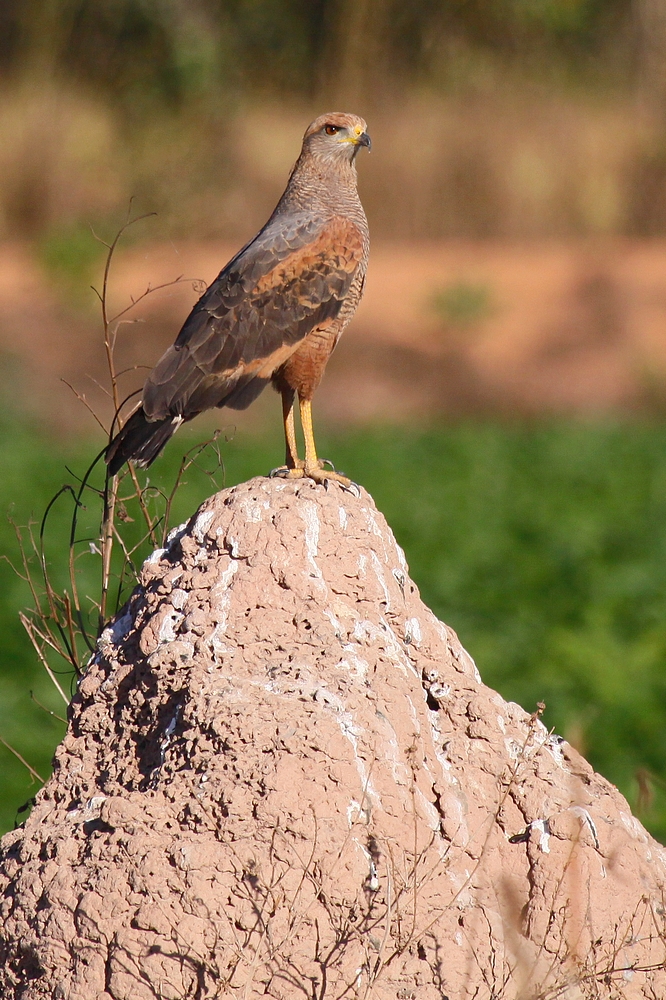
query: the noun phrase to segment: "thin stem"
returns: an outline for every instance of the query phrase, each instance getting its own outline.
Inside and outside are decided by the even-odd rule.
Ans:
[[[69,706],[69,700],[65,694],[53,671],[49,665],[40,646],[34,634],[35,630],[34,624],[24,613],[20,613],[19,618],[29,637],[40,661],[58,692],[67,706]]]
[[[106,514],[102,527],[102,580],[99,610],[99,632],[100,634],[106,620],[106,614],[114,536],[114,521],[117,496],[117,477],[113,476],[111,480],[110,494],[106,508]]]
[[[0,736],[0,742],[25,766],[33,777],[39,781],[42,785],[45,784],[45,779],[41,777],[37,771],[23,758],[21,754],[17,751],[6,741]]]

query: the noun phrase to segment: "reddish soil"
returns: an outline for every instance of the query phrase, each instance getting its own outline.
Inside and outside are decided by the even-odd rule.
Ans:
[[[477,242],[381,244],[372,247],[366,294],[357,315],[335,353],[317,397],[317,408],[332,421],[343,422],[477,412],[560,413],[594,414],[612,411],[662,407],[666,400],[666,242],[615,241],[602,243],[543,243],[508,245]],[[81,405],[59,380],[67,379],[108,415],[109,408],[90,378],[104,380],[104,356],[95,312],[75,309],[20,245],[6,245],[0,249],[0,352],[18,362],[10,380],[22,379],[22,403],[72,429],[91,425]],[[146,290],[183,275],[210,282],[237,247],[219,244],[163,244],[120,252],[111,275],[110,312],[124,307]],[[152,365],[175,336],[197,295],[190,281],[152,293],[132,314],[142,325],[120,327],[117,366]],[[438,292],[450,297],[469,290],[480,299],[480,308],[465,317],[433,305]],[[128,391],[141,381],[141,372],[124,378],[123,387]]]

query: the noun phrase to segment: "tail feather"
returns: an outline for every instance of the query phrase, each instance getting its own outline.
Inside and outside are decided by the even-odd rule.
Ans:
[[[141,406],[131,417],[110,443],[105,453],[105,460],[109,468],[110,475],[115,475],[127,460],[132,460],[140,466],[147,467],[155,460],[183,420],[181,416],[170,416],[160,420],[150,421],[146,418],[143,408]]]

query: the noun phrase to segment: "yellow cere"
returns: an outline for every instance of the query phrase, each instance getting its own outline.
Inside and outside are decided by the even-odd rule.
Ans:
[[[337,141],[348,143],[358,144],[359,137],[360,137],[363,131],[362,127],[357,125],[353,130],[353,135],[349,137],[342,137]]]

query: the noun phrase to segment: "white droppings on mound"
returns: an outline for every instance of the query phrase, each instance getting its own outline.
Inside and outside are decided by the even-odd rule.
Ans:
[[[366,493],[357,498],[339,488],[258,478],[212,497],[147,561],[129,605],[106,628],[74,701],[68,731],[56,755],[56,768],[24,826],[3,838],[0,859],[0,995],[8,1000],[153,1000],[154,996],[290,1000],[298,996],[433,1000],[478,995],[615,996],[633,1000],[666,995],[661,901],[666,875],[664,853],[635,820],[621,796],[566,743],[550,735],[541,722],[487,688],[454,633],[423,605],[390,530]]]

